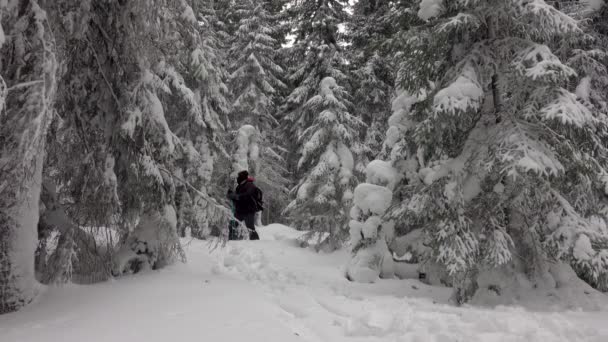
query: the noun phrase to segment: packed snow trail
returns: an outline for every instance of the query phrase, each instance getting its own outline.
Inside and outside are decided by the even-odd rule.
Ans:
[[[521,308],[501,307],[495,309],[470,307],[458,308],[447,304],[451,289],[427,286],[414,280],[383,280],[373,284],[360,284],[348,282],[344,277],[344,268],[349,256],[345,251],[328,255],[315,253],[309,250],[297,248],[294,240],[301,234],[277,224],[261,229],[262,240],[258,243],[240,242],[231,243],[219,258],[219,272],[233,274],[265,289],[266,295],[286,312],[283,316],[284,324],[292,327],[293,331],[308,341],[462,341],[608,341],[608,329],[604,323],[608,318],[608,312],[531,312]]]
[[[458,308],[448,305],[449,289],[427,286],[417,281],[397,280],[382,280],[375,284],[359,284],[348,282],[343,275],[348,253],[320,254],[296,246],[295,239],[302,234],[279,224],[260,228],[261,241],[231,241],[226,248],[210,252],[206,242],[192,241],[187,247],[189,262],[158,271],[91,286],[72,286],[48,289],[36,302],[18,313],[0,316],[0,342],[64,341],[69,342],[94,341],[183,341],[270,342],[413,341],[464,341],[541,341],[545,342],[572,341],[608,341],[607,312],[533,312],[518,308]]]

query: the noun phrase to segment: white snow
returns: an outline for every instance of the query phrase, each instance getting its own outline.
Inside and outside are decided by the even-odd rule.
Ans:
[[[161,129],[166,145],[167,150],[169,154],[173,153],[175,146],[173,138],[174,136],[166,120],[164,111],[162,103],[155,93],[149,91],[145,91],[146,99],[146,113],[149,117],[147,118]],[[126,131],[132,130],[130,122],[132,113],[131,115],[130,113],[129,124],[123,124],[123,129],[128,130]],[[152,74],[149,72],[143,77],[148,77]]]
[[[2,26],[0,23],[0,47],[2,47],[2,44],[3,46],[6,40],[6,37]]]
[[[392,190],[396,185],[399,181],[399,175],[396,169],[392,166],[390,162],[379,160],[374,160],[369,163],[366,168],[366,179],[367,183],[369,183],[384,186]]]
[[[596,120],[590,110],[577,100],[577,96],[583,99],[589,99],[589,95],[588,89],[584,89],[584,83],[581,83],[577,89],[577,95],[571,93],[565,89],[561,89],[558,98],[553,102],[541,109],[541,113],[549,120],[557,120],[566,125],[573,125],[580,128],[586,126],[595,124],[595,120]]]
[[[378,230],[382,224],[382,219],[378,216],[371,216],[363,223],[362,227],[362,231],[363,235],[367,238],[376,238],[378,234]]]
[[[233,167],[234,177],[239,171],[248,170],[251,174],[256,174],[255,170],[250,170],[250,162],[257,163],[259,156],[258,133],[256,128],[250,125],[244,125],[237,131],[237,148],[233,157]]]
[[[605,0],[582,0],[582,2],[586,4],[588,8],[595,11],[601,9],[604,4],[605,4]]]
[[[334,78],[330,77],[325,77],[320,83],[320,92],[323,97],[332,97],[333,99],[333,88],[335,88],[338,86],[336,81]]]
[[[140,110],[136,109],[131,111],[126,111],[129,115],[127,119],[121,126],[121,128],[127,135],[128,136],[132,138],[134,133],[135,129],[139,123],[141,123],[142,114]]]
[[[591,77],[587,76],[583,78],[582,78],[579,84],[576,89],[576,93],[575,91],[577,97],[584,101],[589,101],[591,90]]]
[[[369,212],[373,214],[382,215],[389,207],[391,203],[393,194],[388,188],[376,185],[364,183],[356,187],[354,194],[354,201],[359,208],[365,213]]]
[[[548,46],[541,44],[532,44],[531,46],[519,52],[515,59],[514,64],[515,68],[527,77],[533,80],[542,79],[547,79],[555,81],[560,80],[565,80],[572,76],[576,75],[576,71],[561,62],[559,58],[554,54]],[[548,6],[547,4],[543,4],[543,6]]]
[[[392,150],[403,135],[406,130],[413,126],[413,123],[408,116],[413,105],[417,102],[424,100],[426,95],[413,96],[407,91],[398,89],[396,98],[392,102],[392,114],[388,121],[389,128],[388,128],[383,148]]]
[[[374,243],[376,244],[359,250],[348,263],[346,273],[349,279],[352,281],[360,283],[375,283],[379,277],[388,278],[392,278],[394,274],[393,260],[384,240],[380,239]]]
[[[465,111],[478,109],[484,96],[484,92],[478,80],[477,74],[475,70],[472,66],[466,66],[462,71],[462,73],[455,81],[445,88],[441,89],[434,97],[434,106],[435,112],[444,112],[454,114]]]
[[[185,241],[189,262],[157,271],[140,274],[96,285],[82,286],[50,287],[35,303],[16,313],[0,316],[0,334],[2,342],[60,342],[135,341],[158,342],[175,341],[282,342],[299,341],[312,342],[449,341],[485,342],[498,341],[604,342],[608,335],[607,312],[557,311],[532,311],[519,307],[455,307],[447,304],[451,289],[426,285],[416,280],[379,279],[373,284],[356,283],[345,280],[343,269],[350,257],[345,250],[330,254],[320,254],[296,247],[296,240],[302,233],[278,224],[260,228],[261,241],[230,241],[225,249],[210,252],[207,241]]]
[[[172,255],[173,247],[177,242],[177,215],[173,205],[165,205],[162,212],[155,211],[151,211],[141,216],[137,225],[126,241],[121,245],[114,258],[114,272],[119,274],[126,271],[130,262],[137,260],[141,262],[143,268],[150,268],[157,263],[161,267],[174,260],[175,255]]]
[[[542,142],[533,140],[519,132],[515,131],[506,138],[506,142],[513,147],[513,152],[502,155],[503,162],[512,163],[517,167],[527,172],[533,172],[544,175],[558,175],[566,169],[560,162],[551,148]],[[515,175],[515,170],[510,170],[509,175]]]
[[[186,1],[182,0],[181,3],[184,9],[181,15],[182,19],[183,19],[194,25],[198,24],[198,21],[196,17],[192,8]]]
[[[420,8],[418,12],[418,17],[424,20],[428,20],[441,14],[443,10],[443,0],[421,0],[420,4]]]
[[[588,260],[592,258],[596,253],[593,248],[590,240],[588,236],[582,233],[578,238],[574,246],[573,255],[576,260]]]
[[[110,154],[109,153],[106,157],[105,165],[104,178],[104,183],[109,186],[113,186],[115,185],[117,181],[117,177],[115,173],[114,172],[115,161],[114,157]]]
[[[456,194],[458,183],[455,181],[454,181],[447,183],[445,186],[444,192],[444,196],[449,200],[447,201],[452,201],[456,198]]]
[[[336,153],[340,162],[340,171],[339,175],[341,184],[344,185],[348,184],[351,179],[354,166],[354,160],[353,155],[350,149],[344,143],[340,142],[337,144]]]

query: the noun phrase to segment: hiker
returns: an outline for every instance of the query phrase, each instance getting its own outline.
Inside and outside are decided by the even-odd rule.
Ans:
[[[259,236],[255,229],[255,216],[257,212],[262,210],[261,195],[261,190],[258,189],[254,183],[253,177],[250,177],[248,171],[240,171],[237,176],[237,184],[236,191],[228,190],[227,197],[234,202],[235,210],[235,218],[244,223],[249,230],[250,240],[259,240]]]

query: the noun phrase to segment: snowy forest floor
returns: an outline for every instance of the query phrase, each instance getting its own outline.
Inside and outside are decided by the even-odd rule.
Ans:
[[[1,342],[58,341],[72,342],[91,341],[178,341],[277,342],[304,341],[309,342],[372,341],[485,341],[608,341],[608,312],[554,311],[532,311],[515,307],[486,308],[469,306],[458,308],[447,304],[451,289],[424,285],[416,280],[382,280],[374,284],[357,284],[349,282],[342,275],[349,254],[344,251],[328,255],[297,247],[295,240],[301,233],[280,225],[272,225],[260,229],[261,241],[230,241],[226,248],[211,252],[207,242],[193,240],[187,246],[188,263],[91,286],[70,286],[46,289],[37,301],[18,313],[0,316],[0,338]]]

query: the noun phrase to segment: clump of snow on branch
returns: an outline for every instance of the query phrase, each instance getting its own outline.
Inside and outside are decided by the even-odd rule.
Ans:
[[[395,274],[392,255],[389,251],[387,240],[393,239],[394,231],[394,222],[382,219],[392,202],[393,195],[392,191],[398,180],[398,173],[389,162],[374,160],[366,167],[367,182],[357,186],[354,192],[354,204],[350,212],[351,220],[349,224],[350,230],[350,241],[353,247],[353,256],[347,267],[347,278],[352,281],[361,282],[373,282],[379,277],[391,277]]]
[[[390,162],[379,160],[374,160],[367,165],[366,170],[366,178],[369,183],[384,186],[391,190],[393,190],[400,179],[399,175],[396,169],[392,166]]]
[[[196,25],[198,25],[198,21],[191,6],[184,0],[181,0],[181,6],[183,7],[183,11],[181,15],[181,18],[187,21],[191,24]]]
[[[565,171],[565,167],[559,160],[555,152],[548,146],[544,142],[532,139],[526,133],[519,130],[514,130],[509,132],[503,143],[500,155],[502,161],[508,165],[507,169],[510,176],[516,176],[519,171],[530,172],[546,176],[556,176]]]
[[[413,123],[408,116],[413,105],[424,98],[423,96],[415,96],[404,90],[400,90],[392,103],[392,110],[393,114],[389,117],[388,123],[389,127],[386,134],[383,149],[388,150],[392,150],[403,136],[404,132],[413,126]]]
[[[448,86],[440,90],[434,97],[434,108],[436,112],[446,112],[450,114],[455,114],[469,110],[476,110],[480,107],[484,94],[483,88],[479,82],[477,74],[472,66],[467,65],[462,71],[461,75],[452,83]]]
[[[259,156],[258,135],[256,128],[250,125],[245,125],[238,129],[236,141],[237,147],[233,157],[233,172],[237,173],[244,170],[254,171],[256,170],[249,170],[251,166],[255,164],[258,160]]]
[[[541,109],[541,113],[547,120],[556,120],[565,125],[571,125],[579,128],[594,125],[596,121],[591,111],[578,100],[576,95],[564,89],[559,89],[559,94],[556,100]],[[587,85],[584,82],[576,89],[581,99],[589,98],[588,94],[590,94],[584,90]]]
[[[576,72],[571,68],[560,61],[558,57],[553,54],[548,46],[540,44],[533,44],[532,46],[519,52],[513,63],[516,70],[527,77],[533,80],[539,80],[557,82],[566,80],[570,77],[575,76]]]
[[[582,0],[583,3],[590,9],[596,11],[602,8],[605,4],[605,0]]]
[[[424,20],[429,20],[440,15],[444,9],[444,3],[443,5],[444,0],[421,0],[420,4],[420,8],[418,12],[418,17]]]

